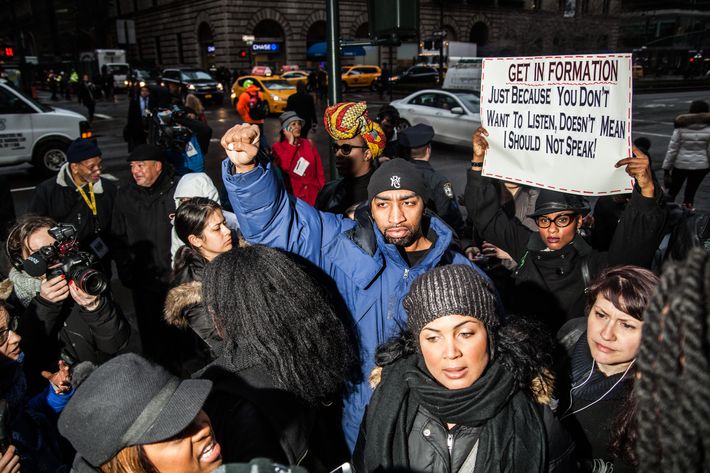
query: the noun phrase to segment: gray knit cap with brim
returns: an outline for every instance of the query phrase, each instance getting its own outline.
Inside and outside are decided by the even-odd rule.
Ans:
[[[68,439],[78,454],[88,463],[97,468],[110,460],[124,447],[154,443],[171,438],[189,426],[200,411],[211,390],[212,382],[208,380],[181,380],[161,367],[135,354],[125,354],[113,358],[96,369],[78,388],[60,416],[58,422],[59,433]]]
[[[491,335],[500,324],[496,292],[490,282],[471,267],[466,265],[445,265],[428,271],[419,277],[413,282],[409,292],[403,300],[403,305],[408,315],[408,328],[417,341],[422,330],[428,323],[438,318],[450,315],[458,315],[471,316],[481,321]]]

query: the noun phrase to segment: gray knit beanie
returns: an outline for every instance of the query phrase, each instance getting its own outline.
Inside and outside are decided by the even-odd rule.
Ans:
[[[471,316],[481,321],[491,335],[500,324],[496,293],[489,281],[468,265],[445,265],[431,270],[418,277],[413,283],[409,292],[403,301],[403,305],[408,315],[408,328],[417,340],[423,327],[437,318],[453,314]]]

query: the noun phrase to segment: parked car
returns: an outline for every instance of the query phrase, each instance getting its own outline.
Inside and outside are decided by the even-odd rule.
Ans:
[[[435,132],[434,141],[450,144],[470,147],[472,135],[476,128],[480,126],[480,106],[479,97],[472,93],[466,92],[456,92],[441,90],[428,89],[416,92],[400,100],[396,100],[391,103],[400,113],[402,127],[423,123],[432,126]]]
[[[413,66],[401,75],[392,76],[389,80],[391,85],[396,88],[400,87],[413,86],[419,88],[429,88],[437,86],[439,83],[439,74],[436,68],[428,66]]]
[[[239,77],[232,87],[232,92],[231,96],[232,102],[235,108],[240,95],[247,89],[243,85],[245,81],[252,80],[256,86],[260,88],[264,94],[265,99],[269,105],[269,113],[275,114],[279,114],[283,112],[287,104],[288,97],[296,92],[296,86],[278,76],[263,77],[263,76],[250,75]]]
[[[295,85],[299,82],[307,83],[308,77],[308,73],[300,70],[285,72],[281,74],[281,78],[294,85]]]
[[[177,67],[173,68],[167,68],[162,71],[162,85],[166,87],[170,84],[175,84],[179,86],[183,98],[189,93],[196,95],[203,103],[211,101],[217,104],[222,103],[224,95],[224,87],[207,72],[201,69],[189,67]]]
[[[361,65],[343,67],[341,77],[342,83],[345,88],[369,88],[373,90],[377,87],[381,74],[380,66]]]
[[[67,160],[66,151],[70,143],[78,137],[91,138],[92,132],[89,123],[85,117],[77,113],[59,108],[55,108],[39,103],[15,88],[11,82],[0,78],[0,166],[11,165],[27,162],[32,164],[43,174],[56,173]]]

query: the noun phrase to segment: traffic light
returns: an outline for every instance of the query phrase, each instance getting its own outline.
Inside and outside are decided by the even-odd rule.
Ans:
[[[9,58],[13,58],[14,56],[14,48],[10,46],[3,46],[1,47],[0,48],[0,56],[2,57]]]
[[[240,58],[246,58],[248,53],[247,52],[246,50],[241,50],[239,54]]]

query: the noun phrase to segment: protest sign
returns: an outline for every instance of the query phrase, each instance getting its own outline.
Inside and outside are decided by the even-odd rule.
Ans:
[[[605,195],[631,192],[633,182],[623,168],[615,169],[614,162],[631,155],[631,105],[632,95],[631,54],[591,55],[501,58],[484,58],[480,101],[482,125],[487,129],[490,148],[485,160],[483,175],[527,185],[583,195]]]

